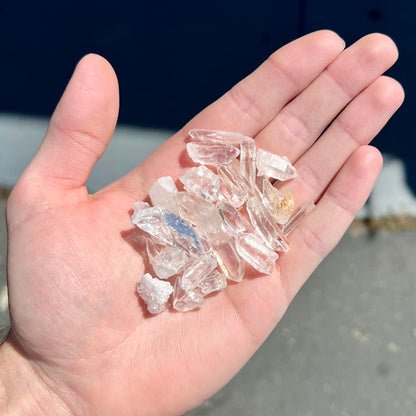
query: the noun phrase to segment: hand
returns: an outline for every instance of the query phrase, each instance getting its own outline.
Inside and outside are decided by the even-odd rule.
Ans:
[[[389,38],[378,34],[366,36],[344,51],[344,42],[334,32],[320,31],[296,40],[277,51],[255,71],[198,115],[132,172],[92,196],[88,194],[85,184],[92,167],[105,150],[115,127],[118,110],[118,89],[116,77],[110,65],[101,56],[89,55],[81,60],[53,116],[46,136],[37,154],[18,182],[8,201],[7,218],[9,236],[8,279],[12,332],[0,351],[1,385],[0,408],[29,414],[126,415],[170,415],[183,413],[199,404],[225,384],[244,364],[270,333],[303,283],[337,243],[369,195],[382,164],[381,154],[368,144],[402,103],[404,91],[396,81],[382,75],[397,59],[396,47]],[[135,285],[143,270],[142,258],[136,247],[127,241],[125,233],[132,229],[129,211],[133,202],[146,197],[149,189],[158,177],[169,175],[176,179],[187,166],[182,156],[187,132],[191,127],[239,131],[255,138],[257,146],[289,158],[297,167],[298,177],[291,182],[297,206],[307,200],[317,201],[317,207],[289,237],[291,249],[280,257],[271,276],[251,276],[211,298],[202,309],[187,313],[174,313],[170,311],[149,317],[135,294]]]

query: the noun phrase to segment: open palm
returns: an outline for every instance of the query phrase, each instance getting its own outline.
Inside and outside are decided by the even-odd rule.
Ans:
[[[6,375],[18,374],[20,388],[31,392],[21,400],[30,414],[125,415],[166,415],[181,414],[196,406],[226,383],[259,347],[282,316],[295,294],[315,268],[337,243],[368,196],[382,164],[380,152],[367,145],[401,104],[404,97],[400,84],[382,75],[398,57],[393,41],[382,35],[369,35],[344,51],[344,42],[334,32],[320,31],[296,40],[277,51],[254,72],[198,115],[132,172],[94,195],[88,195],[85,184],[92,167],[105,150],[115,127],[118,110],[118,87],[114,71],[103,58],[91,54],[81,60],[53,116],[46,136],[37,154],[18,182],[8,201],[7,216],[9,237],[8,278],[12,332],[0,352],[8,363]],[[146,197],[149,189],[158,177],[169,175],[176,180],[190,164],[183,155],[188,131],[191,127],[239,131],[255,138],[257,146],[288,157],[296,166],[299,176],[291,182],[297,205],[307,200],[317,201],[317,207],[290,236],[291,251],[281,255],[271,276],[258,275],[253,271],[239,284],[231,284],[222,292],[210,298],[201,309],[186,313],[169,311],[150,317],[135,293],[136,282],[143,272],[142,243],[130,220],[132,202]],[[3,400],[11,410],[13,396],[10,392]]]

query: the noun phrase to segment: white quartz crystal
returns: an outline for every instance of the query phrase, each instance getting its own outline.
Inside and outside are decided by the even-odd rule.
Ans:
[[[297,176],[296,170],[285,156],[282,157],[266,151],[261,149],[257,149],[256,164],[258,171],[258,175],[263,176],[274,178],[279,180],[284,181],[291,179]]]
[[[202,142],[191,142],[186,145],[188,154],[193,161],[200,164],[217,165],[227,164],[236,159],[240,152],[238,148],[232,145],[220,143],[214,143],[210,141],[204,141]]]
[[[179,273],[182,270],[189,258],[185,252],[179,248],[167,246],[154,256],[152,263],[153,268],[155,273],[159,278],[163,279],[167,279],[172,276]]]
[[[153,206],[160,206],[166,208],[167,210],[177,214],[176,202],[176,198],[178,191],[175,184],[173,180],[170,176],[166,176],[158,179],[154,184],[149,191],[149,196]]]
[[[189,192],[193,192],[198,195],[202,198],[208,201],[213,202],[217,200],[219,195],[219,177],[215,174],[209,169],[202,165],[203,166],[195,167],[190,169],[183,175],[178,179],[183,183],[185,190]]]
[[[155,314],[162,312],[167,308],[167,304],[168,300],[174,289],[170,283],[165,281],[162,281],[156,278],[154,278],[147,272],[142,278],[138,284],[137,291],[146,304],[147,308],[150,313]]]

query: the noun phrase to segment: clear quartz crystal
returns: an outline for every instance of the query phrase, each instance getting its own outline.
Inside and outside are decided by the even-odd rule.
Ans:
[[[153,268],[156,275],[161,279],[167,279],[172,276],[179,273],[183,268],[187,262],[189,257],[187,255],[184,251],[175,247],[165,246],[159,253],[154,256],[152,263]]]
[[[201,164],[216,165],[227,164],[238,157],[240,150],[236,147],[231,144],[215,143],[211,141],[204,141],[200,142],[191,142],[186,145],[188,154],[193,161]]]
[[[167,210],[177,214],[176,199],[178,192],[175,184],[173,180],[170,176],[165,176],[167,177],[162,177],[157,180],[149,191],[149,196],[153,206],[160,206],[166,208]]]
[[[150,204],[146,202],[142,201],[137,201],[133,203],[132,207],[134,212],[139,211],[143,209],[149,208],[150,206]]]
[[[285,224],[289,219],[292,212],[294,208],[294,200],[293,195],[291,190],[287,190],[283,192],[281,192],[272,185],[268,179],[263,179],[263,190],[262,199],[264,204],[269,211],[273,216],[277,223],[281,224]]]
[[[195,140],[210,140],[214,142],[234,144],[238,144],[247,138],[241,133],[224,131],[218,130],[196,129],[191,129],[189,132],[190,137]]]
[[[215,269],[204,278],[198,285],[202,292],[202,293],[206,295],[213,292],[224,290],[227,285],[227,280],[225,275],[220,273],[219,271]]]
[[[303,204],[302,205],[292,216],[286,224],[282,227],[282,231],[285,236],[288,236],[298,224],[301,220],[301,219],[312,211],[315,207],[315,205],[312,201],[308,201]]]
[[[185,192],[180,194],[178,201],[178,208],[180,217],[186,221],[196,226],[199,226],[205,229],[209,232],[214,232],[220,228],[221,224],[221,220],[219,216],[218,211],[212,203],[202,199],[197,194]]]
[[[206,277],[210,273],[217,267],[217,261],[214,255],[197,258],[193,258],[186,264],[186,268],[182,276],[182,287],[186,290],[194,290]]]
[[[180,275],[176,280],[174,289],[173,298],[173,308],[178,311],[185,312],[195,309],[203,305],[205,301],[202,295],[199,291],[185,290],[182,286],[182,278]]]
[[[185,190],[189,192],[193,192],[198,195],[202,198],[206,200],[211,202],[215,202],[218,198],[219,194],[219,190],[220,184],[218,175],[214,174],[211,170],[202,165],[203,166],[195,167],[190,169],[183,175],[178,179],[183,183]]]
[[[147,257],[151,265],[153,265],[153,261],[154,257],[158,255],[160,251],[155,243],[152,239],[153,238],[146,238],[145,242],[146,246],[146,249]]]
[[[285,156],[282,157],[266,151],[262,149],[257,149],[256,164],[258,171],[258,175],[262,175],[277,179],[283,181],[291,179],[297,176],[296,170]]]
[[[252,186],[254,185],[256,176],[256,149],[254,139],[248,138],[242,142],[240,146],[240,175],[245,178],[248,183]]]
[[[217,201],[217,208],[221,218],[223,221],[226,232],[232,237],[236,237],[240,233],[246,231],[250,226],[248,222],[244,216],[240,214],[240,213],[237,209],[223,201]]]
[[[146,304],[147,308],[150,313],[155,314],[159,313],[163,311],[167,308],[167,304],[168,300],[174,289],[170,283],[165,281],[162,281],[156,278],[154,278],[147,272],[142,278],[139,283],[137,287],[137,291]]]
[[[222,165],[217,167],[218,175],[220,179],[220,191],[222,196],[226,199],[228,203],[237,208],[241,207],[247,199],[248,191],[247,187],[244,181],[242,181],[238,171],[237,172],[232,164],[227,165]]]
[[[279,256],[277,253],[265,245],[261,239],[255,235],[250,233],[241,233],[236,239],[236,244],[237,250],[241,257],[242,257],[257,270],[262,273],[270,274]]]
[[[221,230],[215,233],[207,233],[209,239],[212,245],[213,251],[217,258],[219,268],[229,280],[239,282],[243,279],[245,271],[245,265],[243,259],[238,255],[234,240],[227,234]]]

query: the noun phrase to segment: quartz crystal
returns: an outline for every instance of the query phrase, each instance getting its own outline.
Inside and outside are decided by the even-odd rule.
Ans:
[[[155,255],[152,262],[151,261],[155,274],[161,279],[167,279],[172,276],[179,273],[183,268],[188,261],[188,257],[184,250],[174,247],[167,246],[162,249],[159,253]]]
[[[238,253],[257,270],[262,273],[270,274],[279,256],[277,253],[265,245],[261,239],[255,235],[250,233],[241,233],[236,239],[236,245]]]
[[[205,301],[202,295],[197,291],[189,290],[185,290],[182,286],[182,277],[178,277],[176,280],[174,289],[173,300],[173,308],[178,311],[185,312],[195,309],[203,305]]]
[[[138,283],[137,291],[146,304],[147,308],[150,313],[155,314],[159,313],[163,311],[167,308],[167,303],[170,296],[174,290],[172,286],[169,282],[163,281],[153,277],[147,272],[142,278],[139,284]]]
[[[206,200],[211,202],[215,202],[218,198],[219,194],[219,177],[215,174],[209,169],[202,165],[203,166],[195,167],[190,169],[183,175],[178,179],[183,183],[185,190],[189,192],[193,192],[198,195],[202,198]]]
[[[188,154],[193,161],[200,164],[217,165],[227,164],[236,159],[240,152],[240,150],[234,146],[229,144],[218,143],[214,143],[209,141],[205,141],[201,142],[191,142],[186,145]]]
[[[254,139],[238,133],[217,130],[193,129],[188,134],[194,140],[187,144],[187,151],[192,160],[201,165],[187,170],[179,179],[184,186],[178,190],[173,179],[168,176],[159,178],[151,188],[149,194],[152,205],[139,201],[133,204],[132,222],[139,228],[147,233],[146,244],[147,259],[146,268],[150,266],[155,277],[148,273],[143,276],[136,288],[151,313],[163,312],[170,304],[176,311],[185,312],[198,308],[204,304],[206,295],[223,290],[227,285],[227,280],[240,282],[245,275],[245,261],[261,273],[270,274],[279,258],[278,253],[290,249],[287,237],[299,223],[314,207],[313,202],[306,202],[294,212],[294,199],[291,191],[280,191],[271,184],[270,177],[282,181],[296,177],[296,170],[286,158],[256,148]],[[213,171],[204,165],[212,165]],[[172,302],[168,299],[173,291]]]
[[[297,176],[296,170],[285,156],[281,157],[274,154],[261,149],[257,149],[256,164],[258,171],[258,175],[262,176],[261,175],[274,178],[279,180],[284,181],[291,179]]]
[[[176,200],[178,192],[175,184],[173,180],[170,176],[162,177],[158,179],[149,191],[149,196],[153,206],[160,206],[166,208],[167,210],[177,214],[177,207]]]

